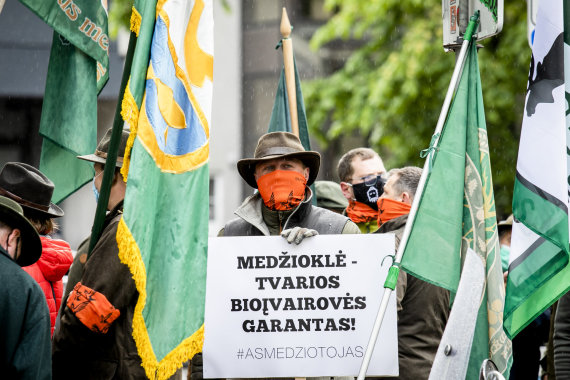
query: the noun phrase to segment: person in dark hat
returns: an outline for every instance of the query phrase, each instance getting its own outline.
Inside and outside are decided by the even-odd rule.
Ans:
[[[40,170],[24,163],[10,162],[5,165],[0,173],[0,194],[13,200],[21,205],[25,215],[40,235],[42,246],[42,254],[38,261],[31,265],[22,268],[36,280],[42,289],[46,298],[50,313],[51,332],[53,336],[56,319],[61,302],[63,290],[63,277],[68,271],[73,261],[73,256],[70,246],[66,241],[53,238],[49,236],[56,228],[52,218],[62,217],[64,213],[57,205],[50,202],[54,189],[54,184]]]
[[[122,214],[126,185],[120,172],[129,133],[123,130],[119,146],[118,157],[107,206],[109,212],[104,220],[102,232],[88,259],[85,251],[79,250],[77,256],[84,267],[77,271],[72,265],[75,277],[69,280],[68,286],[73,288],[62,305],[60,327],[55,331],[52,354],[54,378],[108,379],[133,379],[146,378],[132,333],[133,317],[138,295],[130,270],[119,258],[119,250],[116,237],[119,222]],[[108,130],[98,145],[94,154],[78,157],[94,163],[95,173],[93,184],[96,193],[101,190],[102,175],[106,162],[112,130]]]
[[[126,185],[120,172],[122,166],[129,133],[128,131],[122,131],[115,167],[115,171],[110,192],[107,209],[111,211],[107,216],[104,223],[104,227],[115,217],[122,215],[123,202],[125,195]],[[101,184],[111,137],[112,129],[108,129],[93,154],[78,156],[79,159],[89,161],[94,163],[95,174],[91,184],[96,203],[99,197],[99,191]],[[87,260],[90,236],[80,244],[68,275],[68,279],[65,290],[63,294],[63,303],[64,305],[69,294],[75,285],[80,279],[83,274],[85,264]],[[60,317],[64,308],[59,309]]]
[[[238,172],[247,184],[259,191],[247,198],[235,212],[237,218],[229,221],[217,236],[271,236],[280,234],[290,243],[298,244],[305,238],[319,234],[360,234],[359,229],[349,218],[311,204],[313,195],[309,186],[315,181],[320,165],[320,153],[312,151],[305,151],[298,137],[289,132],[272,132],[264,135],[259,139],[253,158],[242,159],[237,162]],[[192,360],[188,378],[196,379],[201,377],[201,354],[196,354]]]
[[[305,151],[298,138],[294,134],[286,132],[274,132],[263,135],[259,140],[253,158],[239,160],[237,164],[238,171],[243,179],[252,187],[259,191],[247,198],[235,212],[238,217],[227,223],[219,235],[224,236],[274,235],[281,234],[290,242],[300,243],[305,237],[322,234],[359,233],[358,227],[346,217],[311,205],[313,195],[309,187],[316,179],[320,165],[320,153],[312,151]]]
[[[39,259],[42,253],[42,246],[39,235],[34,227],[25,217],[21,205],[10,199],[0,195],[0,277],[3,283],[0,289],[0,369],[1,378],[12,379],[51,379],[50,332],[50,317],[45,297],[39,285],[27,274],[22,270],[21,266],[31,265]]]

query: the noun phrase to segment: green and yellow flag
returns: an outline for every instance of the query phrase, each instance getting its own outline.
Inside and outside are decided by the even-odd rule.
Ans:
[[[404,253],[402,261],[403,269],[415,276],[456,293],[459,282],[463,257],[468,247],[476,252],[486,268],[486,280],[484,293],[481,299],[466,379],[477,379],[483,360],[489,358],[493,360],[501,372],[508,375],[512,353],[510,341],[503,330],[503,312],[505,295],[499,249],[496,215],[487,135],[476,45],[472,41],[458,88],[441,135],[423,193],[418,195],[420,203]]]
[[[131,25],[138,37],[130,79],[122,106],[122,115],[131,127],[130,162],[124,162],[124,169],[128,168],[127,187],[123,214],[117,235],[121,261],[128,265],[133,275],[139,295],[133,322],[133,335],[147,376],[152,379],[167,379],[186,361],[202,349],[209,209],[209,171],[208,167],[213,71],[213,17],[212,0],[206,1],[199,0],[183,2],[162,0],[152,10],[145,0],[135,3]],[[144,94],[139,108],[137,104],[137,91],[143,79]],[[152,25],[152,38],[148,40],[148,25]],[[146,49],[147,64],[142,65]],[[143,68],[144,77],[136,68]]]
[[[91,163],[76,159],[77,155],[92,154],[97,144],[97,96],[108,80],[108,59],[109,38],[107,32],[107,1],[71,0],[19,0],[54,29],[54,33],[46,83],[40,126],[40,134],[44,137],[40,161],[40,169],[56,184],[52,200],[57,204],[94,177]]]

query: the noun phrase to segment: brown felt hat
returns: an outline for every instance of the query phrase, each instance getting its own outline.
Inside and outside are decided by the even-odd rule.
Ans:
[[[105,165],[109,148],[112,132],[112,128],[109,128],[103,137],[100,141],[97,146],[94,154],[85,155],[81,156],[77,156],[77,158],[88,161]],[[122,130],[121,138],[117,155],[116,163],[116,167],[122,167],[124,155],[125,153],[127,142],[130,132],[126,130]]]
[[[297,136],[288,132],[273,132],[262,135],[259,140],[253,158],[242,159],[237,162],[237,167],[238,171],[244,180],[253,188],[257,188],[257,184],[254,175],[256,165],[261,162],[271,160],[277,158],[298,159],[310,168],[307,186],[309,186],[315,181],[320,165],[320,153],[313,151],[306,151]]]
[[[12,228],[16,228],[20,230],[22,239],[21,240],[21,253],[16,262],[21,266],[28,266],[34,263],[40,258],[42,251],[42,244],[38,232],[24,215],[22,207],[16,202],[11,199],[1,196],[0,197],[0,221]]]
[[[54,183],[40,171],[34,167],[25,163],[13,162],[9,162],[5,164],[0,173],[0,195],[12,199],[21,205],[25,210],[29,210],[38,215],[49,218],[60,217],[64,215],[63,210],[51,202],[54,189]]]

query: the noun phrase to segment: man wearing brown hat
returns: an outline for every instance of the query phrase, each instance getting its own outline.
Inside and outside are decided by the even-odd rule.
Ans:
[[[253,158],[238,160],[237,168],[242,178],[252,187],[259,191],[247,198],[235,212],[238,217],[228,222],[218,235],[223,236],[271,236],[281,234],[288,242],[299,244],[304,238],[320,234],[360,234],[358,227],[346,217],[311,204],[313,195],[309,187],[316,179],[320,164],[320,153],[312,151],[305,151],[299,139],[294,134],[286,132],[274,132],[263,135],[259,140]],[[191,370],[188,377],[194,379],[201,379],[201,353],[192,358]]]
[[[8,379],[51,379],[50,336],[50,320],[48,307],[43,293],[39,285],[20,268],[35,263],[41,255],[42,249],[40,238],[36,230],[24,216],[21,206],[13,200],[0,196],[0,277],[2,281],[0,292],[0,377]]]
[[[322,234],[359,233],[358,227],[347,218],[330,211],[311,205],[313,195],[309,187],[316,179],[320,165],[320,153],[312,151],[305,151],[297,136],[287,132],[272,132],[264,135],[260,138],[253,158],[238,160],[237,168],[244,181],[259,191],[247,198],[235,212],[238,218],[228,222],[220,233],[220,236],[276,235],[283,234],[289,242],[299,243],[305,237]]]
[[[53,350],[53,378],[63,378],[100,379],[109,378],[132,379],[145,378],[145,374],[132,334],[132,325],[134,310],[138,297],[134,281],[128,267],[119,261],[116,235],[119,221],[121,217],[126,185],[119,170],[122,164],[128,133],[123,131],[107,209],[110,210],[105,219],[102,233],[83,269],[78,281],[69,282],[73,289],[62,306],[60,327],[54,335]],[[108,130],[92,155],[78,157],[95,163],[94,187],[96,192],[100,190],[102,174],[106,160],[112,130]],[[78,252],[79,260],[84,256]]]

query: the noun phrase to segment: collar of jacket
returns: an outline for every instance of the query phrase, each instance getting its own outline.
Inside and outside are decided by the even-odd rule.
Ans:
[[[105,218],[105,222],[104,224],[106,225],[116,216],[120,214],[122,214],[123,211],[124,199],[117,203],[117,204],[112,210],[108,212]]]
[[[277,211],[269,210],[264,204],[259,192],[247,198],[235,212],[235,214],[261,231],[265,236],[271,236],[271,231],[279,230],[279,218],[281,218],[283,229],[289,228],[289,224],[294,225],[303,219],[310,212],[311,208],[312,191],[307,186],[305,194],[305,198],[295,209],[288,211]]]
[[[401,228],[406,224],[408,217],[409,214],[404,214],[406,215],[403,215],[388,221],[383,224],[380,227],[377,231],[377,233],[384,233],[391,232],[397,230]]]
[[[0,254],[3,254],[4,255],[11,260],[14,261],[12,258],[5,249],[1,246],[0,247]]]

